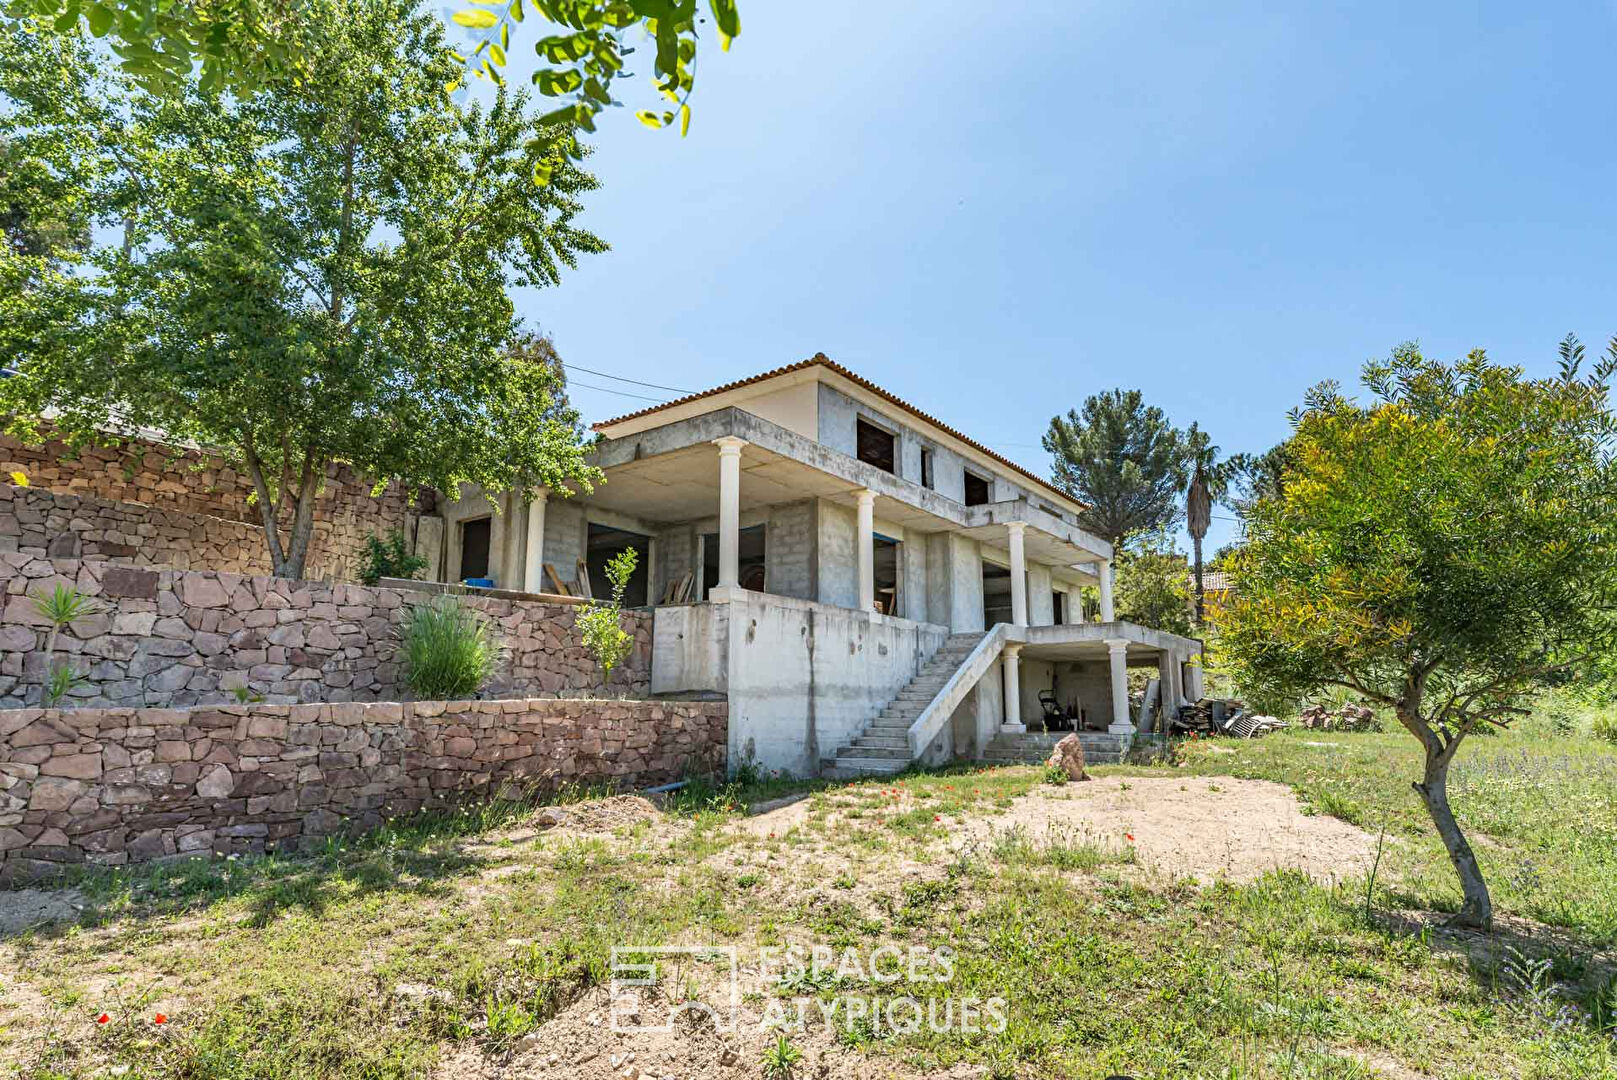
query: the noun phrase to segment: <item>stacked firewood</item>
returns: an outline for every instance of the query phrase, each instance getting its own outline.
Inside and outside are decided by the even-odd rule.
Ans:
[[[1299,724],[1306,729],[1324,731],[1381,731],[1382,726],[1371,709],[1361,704],[1346,703],[1333,713],[1325,704],[1316,703],[1305,707],[1299,715]]]

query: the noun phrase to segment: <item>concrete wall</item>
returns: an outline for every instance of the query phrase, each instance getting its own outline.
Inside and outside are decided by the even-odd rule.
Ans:
[[[731,721],[729,742],[732,767],[746,761],[799,776],[817,775],[820,759],[851,739],[909,682],[949,635],[944,627],[735,589],[731,598],[717,603],[657,609],[654,636],[653,689],[660,692],[709,690],[728,693]]]
[[[1063,662],[1056,664],[1056,694],[1061,705],[1066,708],[1076,699],[1083,710],[1091,727],[1103,727],[1111,722],[1110,668],[1106,660],[1077,662]]]
[[[44,652],[48,629],[32,600],[61,584],[76,587],[91,598],[95,610],[61,631],[55,661],[68,663],[87,680],[67,698],[76,705],[166,706],[234,702],[238,686],[276,703],[307,701],[395,700],[408,695],[399,666],[399,635],[411,605],[431,599],[419,589],[348,586],[212,572],[158,571],[93,561],[47,560],[0,552],[0,707],[41,703],[41,684],[50,664]],[[622,624],[636,637],[634,648],[606,686],[575,625],[577,604],[527,601],[473,594],[459,600],[491,622],[503,654],[486,693],[535,697],[644,696],[649,688],[651,625],[647,612],[625,611]]]
[[[955,632],[981,632],[984,628],[981,554],[979,545],[971,539],[952,533],[934,533],[926,536],[925,553],[927,564],[927,612],[929,621],[949,626]]]
[[[819,499],[817,530],[817,600],[823,604],[854,608],[858,601],[857,510]]]
[[[755,395],[739,403],[738,407],[744,411],[773,422],[807,438],[816,438],[819,430],[819,399],[816,382],[802,382],[795,385]]]
[[[815,499],[771,507],[766,524],[766,590],[773,594],[802,599],[814,599],[816,577],[814,563],[818,548],[818,519]]]
[[[0,710],[0,879],[21,878],[73,863],[120,864],[185,853],[253,853],[298,847],[333,832],[376,827],[388,816],[493,795],[555,790],[565,783],[636,788],[724,769],[727,709],[724,703],[520,700],[229,706],[179,709]]]

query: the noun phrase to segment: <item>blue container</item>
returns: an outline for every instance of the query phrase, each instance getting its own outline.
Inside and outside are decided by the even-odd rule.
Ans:
[[[492,589],[495,585],[494,580],[490,578],[469,578],[464,580],[463,584],[470,587]]]

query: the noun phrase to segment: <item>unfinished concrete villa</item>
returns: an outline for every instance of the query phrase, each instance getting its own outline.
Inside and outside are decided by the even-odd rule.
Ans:
[[[1091,760],[1114,760],[1157,714],[1201,695],[1200,642],[1114,618],[1110,545],[1076,525],[1080,505],[1041,479],[822,355],[809,360],[594,425],[600,437],[593,459],[606,477],[591,493],[552,492],[526,503],[507,494],[495,505],[473,489],[442,506],[446,534],[436,576],[534,595],[589,588],[612,556],[631,546],[641,555],[625,603],[654,609],[650,693],[668,697],[726,696],[729,703],[728,757],[732,770],[746,762],[800,776],[896,772],[917,761],[1030,759],[1066,731],[1078,730]],[[1130,715],[1129,668],[1152,667],[1158,693]],[[1099,591],[1098,621],[1086,621],[1080,589]]]

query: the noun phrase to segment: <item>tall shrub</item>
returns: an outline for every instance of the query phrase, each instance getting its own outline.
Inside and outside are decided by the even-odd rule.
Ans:
[[[474,697],[490,678],[498,661],[499,650],[490,627],[484,619],[449,596],[443,596],[412,608],[403,635],[403,668],[408,687],[416,698],[434,700],[460,699]]]

